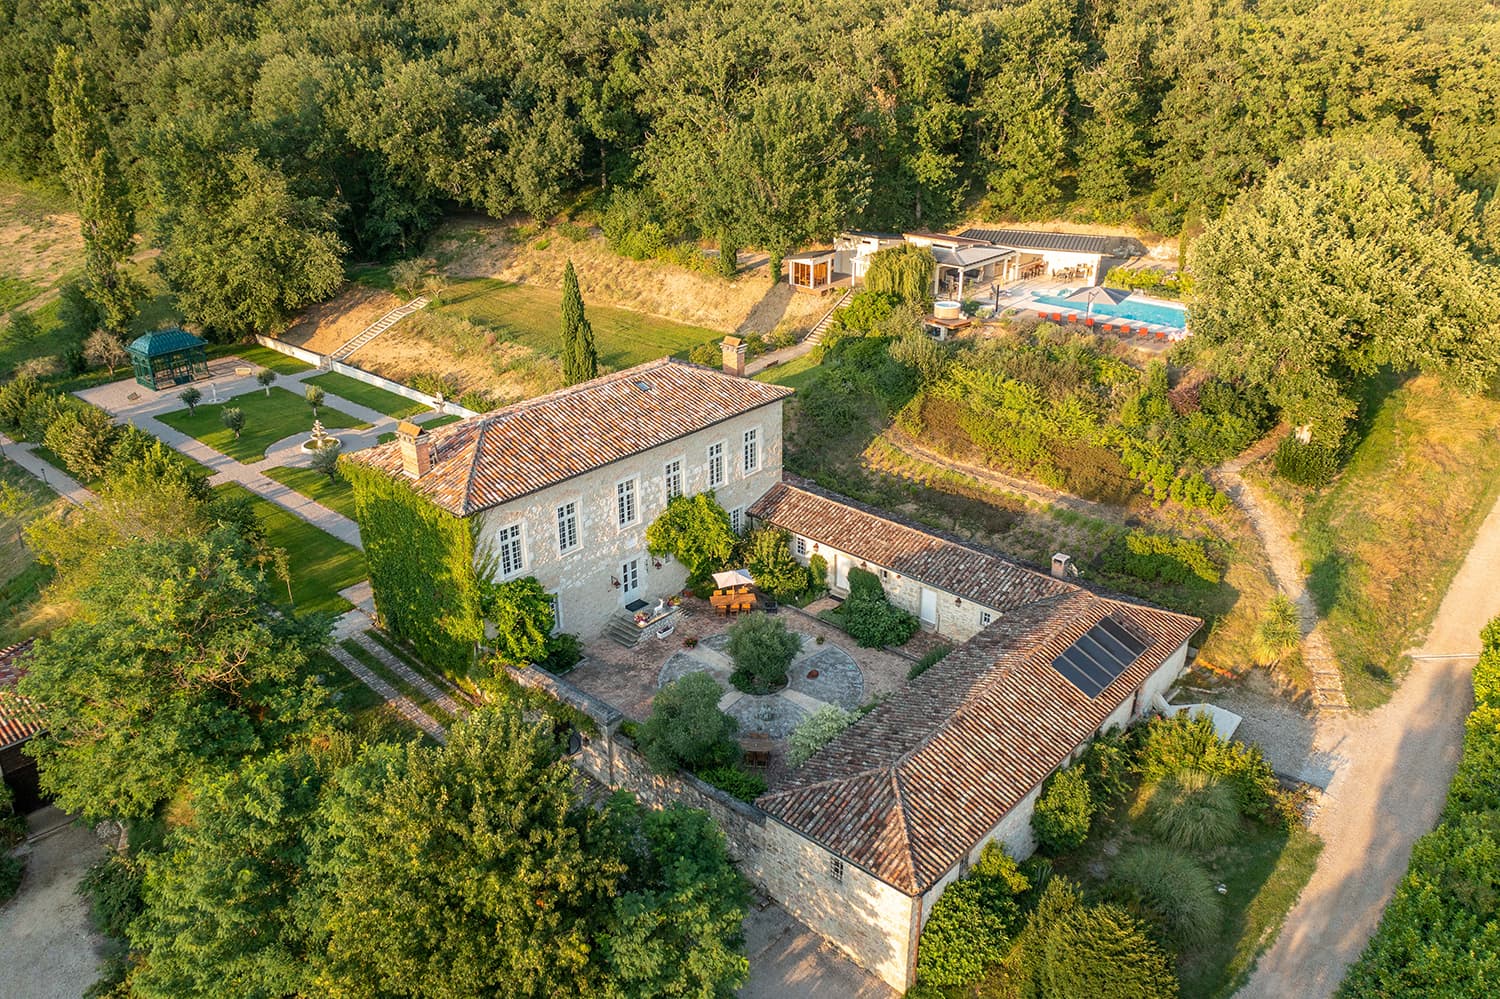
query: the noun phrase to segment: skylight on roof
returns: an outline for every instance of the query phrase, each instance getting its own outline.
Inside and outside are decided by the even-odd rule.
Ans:
[[[634,381],[635,386],[642,391],[652,391],[652,386],[650,382],[642,380]]]
[[[1133,634],[1112,618],[1106,617],[1091,628],[1052,662],[1053,668],[1088,698],[1096,697],[1128,668],[1150,645]]]

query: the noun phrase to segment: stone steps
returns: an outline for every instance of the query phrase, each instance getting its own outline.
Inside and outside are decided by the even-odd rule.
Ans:
[[[852,288],[845,292],[819,320],[814,326],[804,341],[809,344],[816,345],[821,344],[823,335],[831,324],[833,316],[838,309],[845,305],[854,292]]]
[[[413,724],[442,745],[447,742],[447,733],[444,727],[410,700],[336,644],[330,646],[328,651],[335,660],[369,688],[385,699],[386,703]]]
[[[353,338],[335,350],[331,356],[337,360],[345,360],[378,336],[392,327],[402,319],[426,306],[429,300],[423,295],[384,315]]]

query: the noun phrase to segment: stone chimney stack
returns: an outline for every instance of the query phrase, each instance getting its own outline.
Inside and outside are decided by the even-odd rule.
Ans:
[[[722,368],[724,372],[741,377],[745,376],[746,368],[747,344],[739,338],[731,336],[724,338],[721,344],[722,350]]]
[[[1052,556],[1051,565],[1051,575],[1055,578],[1064,579],[1071,575],[1077,574],[1073,570],[1071,557],[1063,553],[1057,553]]]
[[[432,441],[421,426],[410,421],[402,421],[397,428],[397,435],[402,461],[402,471],[408,478],[419,479],[430,470],[432,457]]]

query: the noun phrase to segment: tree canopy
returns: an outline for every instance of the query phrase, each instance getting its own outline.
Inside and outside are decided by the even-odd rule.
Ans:
[[[1214,348],[1217,367],[1263,388],[1290,424],[1308,429],[1314,442],[1336,446],[1355,413],[1358,384],[1383,366],[1441,374],[1463,391],[1478,391],[1492,382],[1500,366],[1500,270],[1480,261],[1474,251],[1490,251],[1476,193],[1464,191],[1448,172],[1431,167],[1409,143],[1363,137],[1316,141],[1272,172],[1261,187],[1238,198],[1192,247],[1191,261],[1196,280],[1193,319],[1195,336]]]

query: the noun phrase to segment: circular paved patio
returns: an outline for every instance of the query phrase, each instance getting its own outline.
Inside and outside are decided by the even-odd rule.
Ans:
[[[708,637],[695,647],[676,652],[663,663],[658,678],[658,687],[691,673],[705,672],[712,676],[725,692],[719,707],[739,722],[741,732],[763,734],[778,739],[785,738],[798,723],[821,708],[830,705],[852,711],[863,701],[864,681],[857,663],[844,649],[832,644],[818,645],[811,635],[795,631],[803,646],[789,668],[789,681],[786,688],[768,695],[748,695],[730,686],[729,678],[733,665],[726,652],[728,637],[723,634]]]

